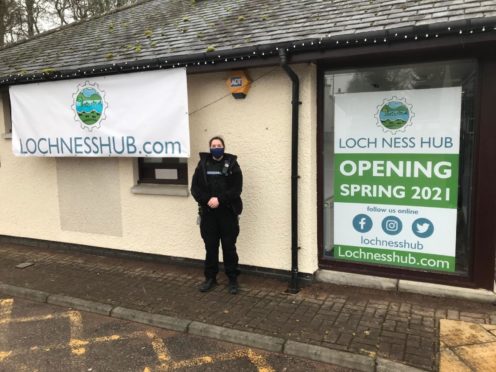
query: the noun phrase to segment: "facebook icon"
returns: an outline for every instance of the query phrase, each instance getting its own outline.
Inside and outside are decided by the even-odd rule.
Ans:
[[[372,220],[368,215],[362,214],[357,214],[353,219],[353,226],[356,231],[360,233],[364,233],[369,232],[372,228],[373,225]]]

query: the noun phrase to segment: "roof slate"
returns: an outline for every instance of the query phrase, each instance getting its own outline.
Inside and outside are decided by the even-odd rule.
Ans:
[[[65,70],[110,64],[198,54],[214,49],[219,52],[240,48],[298,41],[337,35],[353,35],[408,26],[417,26],[461,20],[496,16],[496,0],[477,1],[470,0],[270,0],[148,0],[105,15],[48,32],[31,39],[0,50],[0,77],[12,74],[29,74],[55,70]]]

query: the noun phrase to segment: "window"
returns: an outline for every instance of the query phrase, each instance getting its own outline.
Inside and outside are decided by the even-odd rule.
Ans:
[[[188,185],[188,178],[187,159],[183,158],[139,158],[138,163],[139,173],[138,184],[157,184],[180,185]]]
[[[471,267],[471,192],[473,165],[477,65],[475,61],[463,60],[325,72],[324,77],[323,187],[323,260],[346,261],[351,265],[364,264],[467,276]],[[442,166],[446,173],[438,172]]]
[[[2,118],[0,116],[0,121],[3,121],[3,126],[4,130],[3,133],[4,138],[11,138],[12,129],[11,118],[11,112],[10,99],[9,95],[8,90],[0,90],[0,105],[3,112]]]

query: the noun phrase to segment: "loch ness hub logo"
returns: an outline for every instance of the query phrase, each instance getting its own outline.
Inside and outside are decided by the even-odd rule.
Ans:
[[[99,87],[97,83],[91,83],[87,81],[85,83],[79,84],[76,93],[73,94],[73,103],[72,107],[75,113],[75,121],[81,124],[81,128],[90,131],[96,128],[100,128],[102,121],[106,119],[105,112],[108,106],[107,102],[105,100],[105,92],[101,89]]]
[[[412,126],[412,119],[415,115],[412,110],[412,105],[407,102],[405,98],[393,96],[389,99],[385,99],[377,108],[377,112],[375,116],[377,120],[377,125],[385,132],[389,132],[394,135],[398,132],[404,132],[408,126]]]

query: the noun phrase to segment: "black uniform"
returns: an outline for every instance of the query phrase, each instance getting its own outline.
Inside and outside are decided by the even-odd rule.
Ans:
[[[198,203],[201,218],[200,227],[201,235],[205,243],[206,253],[205,268],[204,272],[206,279],[215,279],[219,270],[218,265],[219,242],[222,242],[223,257],[225,272],[230,281],[235,281],[239,273],[238,266],[238,256],[236,250],[236,242],[239,231],[238,217],[242,211],[242,201],[240,195],[242,191],[242,173],[235,155],[225,153],[221,160],[217,161],[208,153],[200,153],[200,160],[192,179],[191,193]],[[218,197],[220,207],[212,209],[207,204],[211,197]]]

